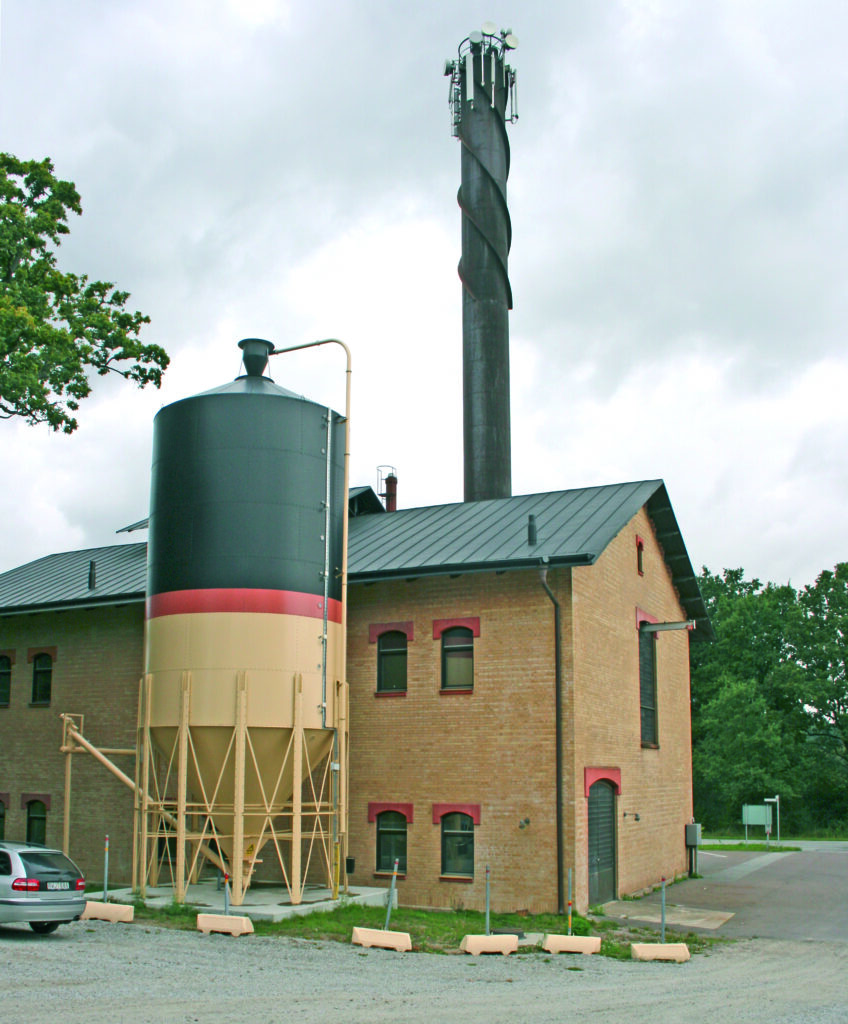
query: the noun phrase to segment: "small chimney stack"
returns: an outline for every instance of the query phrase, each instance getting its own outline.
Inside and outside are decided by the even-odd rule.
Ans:
[[[383,465],[377,467],[379,480],[378,487],[378,496],[384,499],[386,512],[394,512],[397,508],[397,477],[396,470],[393,466]]]
[[[96,560],[90,560],[89,564],[88,581],[88,589],[92,590],[96,588]]]

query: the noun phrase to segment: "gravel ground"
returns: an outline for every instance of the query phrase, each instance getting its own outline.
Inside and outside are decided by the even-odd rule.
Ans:
[[[254,936],[236,938],[159,928],[145,924],[119,925],[93,921],[64,926],[51,936],[37,938],[26,926],[0,926],[0,1020],[5,1024],[39,1024],[53,1021],[128,1024],[171,1022],[320,1022],[418,1024],[558,1022],[576,1013],[600,1024],[688,1022],[709,1016],[718,1021],[772,1024],[844,1024],[848,1018],[848,944],[750,939],[719,946],[683,965],[610,961],[604,958],[534,953],[501,957],[442,956],[360,949],[350,945]]]

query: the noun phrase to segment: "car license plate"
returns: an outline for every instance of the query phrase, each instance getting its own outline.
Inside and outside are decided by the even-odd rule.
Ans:
[[[51,891],[60,890],[67,890],[71,887],[69,882],[47,882],[46,884],[47,890]]]

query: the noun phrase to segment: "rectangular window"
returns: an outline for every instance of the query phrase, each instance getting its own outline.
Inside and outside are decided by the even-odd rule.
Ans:
[[[658,746],[657,713],[656,684],[656,633],[639,629],[639,672],[640,694],[641,738],[642,746]]]
[[[0,706],[8,706],[10,702],[12,664],[12,660],[10,656],[6,655],[0,655]]]
[[[473,651],[474,639],[472,630],[464,627],[455,627],[442,632],[442,689],[451,689],[472,690],[474,681],[473,662]]]
[[[48,705],[51,699],[53,658],[47,653],[40,653],[35,655],[33,659],[32,704]]]
[[[397,631],[390,631],[379,636],[377,644],[377,692],[401,692],[407,690],[407,634]]]
[[[398,860],[398,872],[405,874],[407,869],[407,819],[402,813],[395,811],[386,811],[376,816],[376,846],[377,850],[376,867],[377,872],[393,872],[395,860]]]
[[[474,821],[470,815],[458,812],[444,814],[441,819],[442,857],[442,875],[474,877]]]

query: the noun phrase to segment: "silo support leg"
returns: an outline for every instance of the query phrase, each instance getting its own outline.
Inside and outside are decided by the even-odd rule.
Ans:
[[[296,674],[294,690],[294,711],[292,752],[293,764],[292,828],[291,851],[291,901],[294,906],[302,902],[301,856],[302,832],[302,791],[303,779],[302,775],[303,757],[303,708],[302,675]]]
[[[244,879],[245,860],[244,833],[245,777],[247,688],[245,672],[238,673],[236,708],[234,767],[233,860],[232,866],[233,880],[232,888],[235,905],[242,905],[245,890]]]
[[[175,879],[175,899],[177,903],[183,903],[185,899],[186,885],[186,860],[185,856],[186,834],[187,775],[188,757],[188,736],[191,688],[191,676],[189,672],[183,672],[181,680],[181,690],[178,743],[178,770],[176,858]]]

